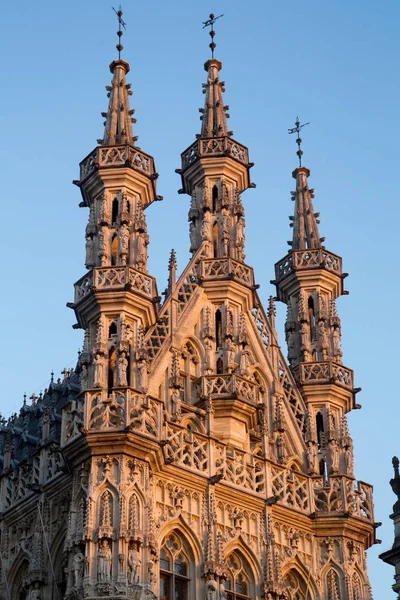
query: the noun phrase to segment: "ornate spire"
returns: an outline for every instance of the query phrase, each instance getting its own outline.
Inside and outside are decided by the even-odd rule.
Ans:
[[[233,132],[228,131],[227,121],[229,106],[224,105],[222,93],[225,91],[224,82],[220,81],[219,76],[219,72],[222,68],[222,64],[219,60],[212,58],[205,63],[204,67],[208,74],[207,81],[203,86],[203,92],[205,95],[205,104],[203,109],[199,109],[202,114],[201,118],[202,124],[200,138],[222,137],[231,136]]]
[[[104,135],[103,139],[98,140],[98,143],[104,146],[130,144],[134,145],[138,138],[133,135],[132,123],[137,122],[132,116],[135,111],[130,109],[129,98],[133,93],[130,89],[131,85],[126,83],[126,75],[130,69],[129,64],[123,60],[119,59],[112,62],[110,66],[110,70],[113,75],[111,86],[107,86],[109,101],[108,109],[106,113],[102,113],[102,116],[106,118]]]
[[[309,248],[320,248],[324,238],[319,237],[318,221],[319,213],[314,212],[312,200],[314,196],[314,190],[308,188],[308,178],[311,172],[305,167],[299,167],[291,173],[296,180],[296,190],[292,192],[292,199],[295,203],[294,216],[289,218],[292,220],[291,227],[293,227],[293,240],[289,243],[293,250],[301,250]]]

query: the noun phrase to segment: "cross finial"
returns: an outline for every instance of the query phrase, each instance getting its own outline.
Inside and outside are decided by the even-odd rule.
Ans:
[[[116,47],[118,51],[118,57],[120,60],[121,56],[121,51],[123,50],[123,46],[121,42],[121,39],[123,34],[122,27],[126,30],[126,24],[122,18],[123,13],[120,5],[117,11],[113,6],[112,8],[116,15],[117,15],[118,19],[119,28],[117,32],[118,39],[118,43]]]
[[[302,152],[301,147],[302,140],[299,135],[300,132],[303,127],[311,123],[309,122],[302,124],[300,124],[299,118],[297,117],[294,128],[289,128],[287,133],[292,134],[297,133],[298,135],[296,142],[298,146],[298,149],[296,153],[299,159],[299,164],[300,168],[302,166],[301,162],[301,158],[303,154],[303,150]]]
[[[210,49],[211,47],[212,58],[214,58],[214,52],[216,45],[214,41],[215,32],[214,28],[214,24],[218,18],[225,16],[222,14],[216,17],[215,16],[215,15],[211,13],[208,20],[204,22],[203,23],[203,28],[210,27],[210,29],[209,34],[211,38],[211,42],[209,45]]]

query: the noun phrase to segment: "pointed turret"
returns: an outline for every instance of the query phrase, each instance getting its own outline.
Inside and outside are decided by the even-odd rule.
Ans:
[[[291,245],[293,250],[301,250],[321,247],[322,240],[319,238],[318,219],[319,213],[314,213],[312,199],[314,196],[314,190],[308,188],[308,178],[311,172],[305,167],[299,167],[293,172],[293,176],[296,180],[296,190],[293,194],[293,198],[295,202],[294,217],[289,218],[294,222],[290,225],[293,226],[293,240]]]
[[[106,119],[103,139],[98,140],[99,144],[104,146],[130,144],[134,145],[137,139],[133,134],[132,123],[136,123],[136,119],[132,117],[135,111],[130,109],[129,96],[133,94],[131,90],[131,84],[126,84],[126,75],[130,70],[130,65],[125,61],[120,59],[112,62],[110,66],[110,70],[113,75],[111,86],[107,86],[107,90],[109,99],[109,103],[107,112],[102,114]]]
[[[231,136],[232,132],[228,131],[227,122],[229,106],[224,105],[222,93],[225,91],[224,84],[219,78],[219,72],[222,68],[222,64],[219,60],[212,58],[205,63],[204,67],[208,74],[207,83],[203,84],[203,93],[205,93],[205,108],[199,109],[202,114],[201,118],[202,124],[200,138],[206,138]]]

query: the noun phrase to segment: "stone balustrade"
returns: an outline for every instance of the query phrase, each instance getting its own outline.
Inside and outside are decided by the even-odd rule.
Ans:
[[[205,397],[210,395],[214,398],[236,398],[254,404],[256,404],[258,400],[258,385],[236,374],[222,374],[220,375],[209,375],[202,377],[200,381],[201,392]]]
[[[206,281],[211,280],[218,280],[231,279],[250,287],[254,286],[254,273],[252,268],[234,259],[226,257],[227,258],[214,258],[204,259],[199,262],[198,267],[199,278]]]
[[[301,384],[301,385],[313,383],[317,384],[324,383],[333,383],[341,385],[348,389],[353,390],[354,388],[354,375],[352,370],[340,364],[333,361],[317,361],[319,362],[301,363],[292,369],[293,374],[297,382]]]
[[[156,295],[156,283],[154,278],[138,270],[131,266],[109,266],[107,267],[96,267],[89,273],[80,279],[75,285],[75,296],[74,300],[76,304],[83,300],[91,291],[127,289],[153,299]]]
[[[314,248],[316,249],[297,250],[293,250],[280,261],[275,264],[275,277],[277,282],[287,275],[295,270],[324,268],[335,273],[340,276],[342,273],[342,258],[322,248]]]
[[[183,152],[181,156],[182,160],[182,169],[184,170],[199,158],[202,158],[210,156],[215,157],[224,156],[228,156],[238,161],[243,164],[249,165],[248,149],[231,138],[224,136],[225,137],[203,138],[197,140]]]
[[[140,149],[130,145],[125,145],[121,146],[99,146],[86,157],[80,164],[80,183],[91,175],[94,171],[101,167],[110,167],[127,166],[152,178],[156,178],[156,175],[153,158],[145,153]]]

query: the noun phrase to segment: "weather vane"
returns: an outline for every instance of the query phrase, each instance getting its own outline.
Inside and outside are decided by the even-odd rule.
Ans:
[[[211,44],[210,42],[209,46],[211,49],[212,54],[212,58],[214,58],[214,50],[216,46],[216,45],[214,41],[215,32],[214,28],[214,24],[216,20],[224,16],[223,14],[219,15],[220,16],[215,17],[215,15],[211,13],[208,20],[204,22],[203,23],[203,28],[210,27],[210,29],[209,34],[211,38]]]
[[[123,50],[123,46],[121,43],[121,38],[123,34],[122,27],[126,30],[126,24],[122,18],[123,13],[120,4],[118,11],[113,7],[112,8],[118,18],[119,28],[117,34],[119,39],[118,43],[116,47],[118,51],[118,57],[120,60],[121,56],[121,51]]]
[[[303,127],[311,123],[309,122],[302,124],[300,124],[300,123],[298,116],[295,123],[296,127],[288,129],[288,133],[291,134],[297,133],[298,135],[296,142],[298,146],[298,149],[296,153],[298,156],[299,160],[299,164],[300,168],[302,166],[301,162],[301,158],[303,154],[303,150],[302,152],[301,147],[302,140],[299,135],[300,132]]]

